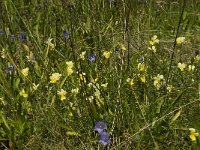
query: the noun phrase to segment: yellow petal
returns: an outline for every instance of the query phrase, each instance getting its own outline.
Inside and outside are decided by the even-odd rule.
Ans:
[[[50,83],[56,83],[58,81],[56,80],[51,80]]]
[[[190,133],[189,138],[190,136],[191,141],[196,141],[196,135],[195,137],[194,133]]]
[[[65,95],[61,95],[61,101],[65,100],[66,99]]]

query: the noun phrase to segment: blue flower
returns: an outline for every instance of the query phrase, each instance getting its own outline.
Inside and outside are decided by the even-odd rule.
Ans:
[[[9,67],[5,69],[6,74],[7,73],[13,70],[14,70],[14,65],[10,65]]]
[[[65,31],[63,33],[64,38],[68,39],[69,37],[69,32]]]
[[[19,37],[21,41],[25,41],[26,39],[26,32],[21,32]]]
[[[95,55],[94,54],[90,54],[88,57],[88,59],[90,62],[95,61]]]
[[[3,35],[4,33],[4,31],[0,29],[0,35]]]
[[[12,33],[10,36],[10,39],[14,39],[15,37],[14,33],[13,35]]]
[[[99,134],[103,132],[103,130],[107,129],[106,123],[103,121],[97,121],[96,120],[94,129],[96,132],[97,130]]]
[[[99,143],[104,144],[102,145],[107,145],[110,141],[110,136],[108,132],[103,132],[100,134],[100,138]]]

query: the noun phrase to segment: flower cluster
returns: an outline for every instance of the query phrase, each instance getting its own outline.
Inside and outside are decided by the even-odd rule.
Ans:
[[[157,49],[156,50],[155,44],[158,44],[159,42],[159,38],[158,40],[157,35],[154,35],[149,42],[150,46],[150,47],[147,48],[152,51],[154,53],[156,53]]]
[[[106,123],[103,121],[96,121],[95,124],[94,130],[98,132],[99,134],[100,139],[99,142],[100,143],[104,145],[107,145],[110,141],[110,134],[108,134],[110,133],[103,131],[107,129]]]
[[[185,41],[185,37],[178,37],[176,40],[177,45],[183,44]]]
[[[179,61],[178,65],[177,65],[181,72],[182,70],[182,72],[186,69],[187,65],[188,64],[183,63],[180,63]],[[191,72],[195,70],[195,66],[193,65],[188,65],[188,71]]]
[[[146,76],[145,75],[146,71],[146,67],[144,62],[142,63],[138,63],[138,69],[140,73],[139,72],[138,76],[143,84],[144,83],[146,82]]]
[[[66,61],[67,67],[67,76],[69,76],[73,73],[73,69],[74,63],[72,61],[68,61],[67,63]]]

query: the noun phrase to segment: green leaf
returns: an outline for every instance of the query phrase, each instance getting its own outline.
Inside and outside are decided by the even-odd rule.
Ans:
[[[66,134],[70,136],[81,136],[79,133],[71,131],[67,131]]]
[[[20,82],[20,78],[17,78],[15,82],[14,83],[14,89],[17,90]]]
[[[164,114],[165,114],[169,113],[172,108],[175,107],[175,106],[181,98],[183,94],[186,90],[186,89],[182,91],[179,93],[179,94],[169,106],[166,110]]]
[[[0,116],[6,128],[10,131],[10,128],[5,117],[6,116],[4,116],[2,111],[0,111]]]
[[[162,96],[157,99],[156,98],[157,106],[156,113],[159,114],[161,110],[162,104],[163,106],[164,98],[168,95],[163,95],[165,96]]]

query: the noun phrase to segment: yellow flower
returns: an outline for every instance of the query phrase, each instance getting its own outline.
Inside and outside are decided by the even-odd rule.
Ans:
[[[72,69],[74,65],[75,64],[71,61],[67,61],[69,62],[66,62],[67,66],[67,76],[69,76],[73,73],[73,69]]]
[[[155,45],[153,44],[159,43],[159,39],[157,39],[157,35],[154,35],[149,42],[150,45]]]
[[[52,38],[50,38],[46,41],[46,45],[47,44],[49,49],[52,50],[56,47],[55,46],[51,41],[52,41]]]
[[[154,84],[158,84],[160,81],[164,79],[164,76],[159,74],[157,76],[153,78],[154,80]]]
[[[104,50],[103,55],[107,60],[108,58],[109,60],[110,56],[111,53],[107,51],[105,51]]]
[[[26,90],[22,89],[19,94],[21,94],[19,95],[25,98],[29,97],[28,96],[28,94],[24,91]]]
[[[198,135],[200,134],[196,132],[194,128],[189,128],[190,133],[189,136],[192,142],[196,141],[196,137],[200,136]]]
[[[148,49],[154,52],[155,54],[157,50],[155,46],[151,46],[153,47],[148,47]]]
[[[167,88],[168,92],[171,92],[173,88],[173,86],[172,85],[168,85]]]
[[[194,65],[189,65],[188,68],[189,71],[194,71],[195,67]]]
[[[62,75],[58,73],[53,73],[50,77],[50,81],[51,79],[50,83],[55,83],[59,80]]]
[[[68,68],[73,68],[74,64],[72,61],[67,61],[66,63]]]
[[[138,68],[140,71],[144,71],[145,69],[145,64],[143,63],[138,63]]]
[[[127,78],[126,82],[127,80],[128,84],[133,85],[134,84],[133,79],[129,78]]]
[[[61,89],[60,91],[57,91],[57,93],[60,97],[61,101],[65,100],[66,98],[66,96],[65,96],[67,92],[65,90]]]
[[[69,76],[73,73],[73,69],[68,67],[67,70],[67,76]]]
[[[178,63],[178,67],[181,71],[185,71],[183,70],[185,69],[187,65],[184,63]]]
[[[29,68],[28,67],[23,69],[22,68],[21,72],[24,77],[28,76]]]
[[[119,44],[120,47],[122,51],[125,51],[126,50],[126,46],[125,48],[124,44],[120,43],[122,44]]]
[[[140,76],[140,78],[141,82],[145,83],[146,81],[146,77],[144,75]]]
[[[4,48],[2,48],[1,56],[3,59],[6,58],[6,53]]]
[[[86,51],[85,51],[80,54],[80,58],[83,60],[85,60],[85,57]]]
[[[159,74],[157,76],[153,78],[154,80],[154,85],[159,91],[159,89],[161,85],[161,83],[160,83],[163,79],[164,81],[164,76]]]
[[[194,61],[198,61],[196,62],[200,61],[200,55],[196,55],[194,59],[196,60]]]
[[[176,39],[176,43],[179,45],[185,42],[185,37],[179,37]]]

